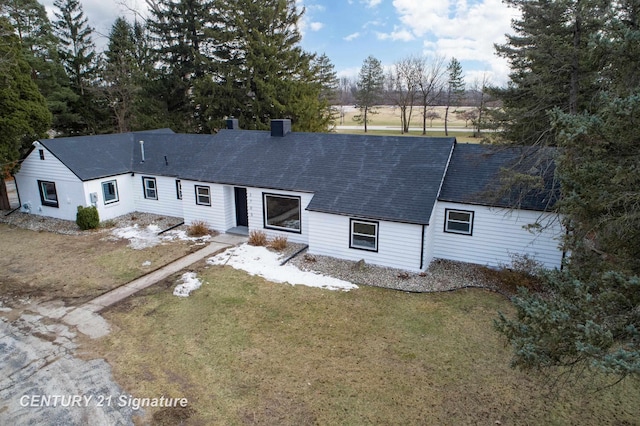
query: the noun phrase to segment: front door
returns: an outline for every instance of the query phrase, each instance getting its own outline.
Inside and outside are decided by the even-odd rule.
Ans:
[[[248,220],[247,197],[247,193],[246,188],[235,187],[234,190],[235,199],[236,221],[236,226],[243,226],[248,227]]]

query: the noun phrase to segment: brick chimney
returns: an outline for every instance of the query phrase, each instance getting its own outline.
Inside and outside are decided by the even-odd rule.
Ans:
[[[287,134],[291,132],[291,119],[272,119],[271,122],[271,137],[283,137]]]

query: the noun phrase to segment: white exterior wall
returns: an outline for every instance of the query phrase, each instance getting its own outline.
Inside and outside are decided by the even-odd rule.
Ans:
[[[203,221],[207,223],[211,229],[221,232],[225,232],[229,227],[227,221],[227,210],[229,207],[229,201],[225,195],[225,185],[187,180],[182,180],[182,192],[183,196],[182,203],[182,207],[184,222],[188,225],[195,221]],[[211,206],[196,205],[195,186],[207,186],[210,188]]]
[[[22,205],[30,204],[31,208],[28,212],[34,214],[75,221],[78,205],[88,206],[85,199],[82,181],[44,147],[38,143],[36,147],[23,162],[19,172],[14,176]],[[43,206],[42,204],[37,180],[55,182],[58,201],[58,207]],[[45,160],[40,160],[39,149],[43,149]]]
[[[236,226],[235,198],[234,187],[232,186],[225,186],[223,189],[223,194],[225,202],[225,228],[227,230]]]
[[[505,209],[463,204],[437,202],[436,217],[434,223],[433,257],[498,267],[512,264],[512,255],[528,255],[540,262],[547,268],[551,269],[561,267],[562,252],[559,246],[564,232],[559,220],[555,215],[532,211]],[[445,220],[445,209],[474,211],[472,235],[464,235],[444,232]],[[522,227],[535,223],[537,220],[544,226],[540,232],[532,233]]]
[[[372,220],[363,218],[335,215],[317,212],[308,212],[310,233],[309,238],[309,253],[357,261],[364,259],[366,263],[414,271],[420,271],[422,244],[422,225],[409,224]],[[350,219],[359,219],[378,222],[378,252],[350,248]]]
[[[290,242],[308,244],[309,242],[309,231],[310,227],[309,218],[309,213],[306,209],[314,194],[288,191],[283,191],[258,188],[247,188],[247,203],[249,230],[250,232],[255,230],[265,232],[270,239],[276,236],[285,236]],[[263,209],[263,193],[286,195],[291,196],[300,197],[301,209],[301,233],[275,230],[265,228],[265,223]],[[232,208],[235,216],[235,203]]]
[[[121,215],[135,211],[135,207],[132,193],[131,182],[131,175],[129,173],[125,174],[88,181],[84,182],[84,198],[83,206],[91,206],[90,193],[97,193],[97,201],[96,205],[99,215],[101,221],[112,219]],[[105,204],[102,183],[112,181],[117,181],[118,201]],[[73,219],[75,221],[75,213]]]
[[[136,174],[131,179],[132,194],[136,211],[183,218],[183,201],[177,198],[176,183],[176,178],[172,177],[150,175]],[[145,199],[144,194],[143,177],[155,178],[156,182],[157,200],[151,199]]]
[[[425,227],[423,245],[424,243],[423,269],[427,269],[434,257],[434,246],[433,241],[436,228],[435,224],[436,216],[436,209],[434,208],[430,217],[429,221],[429,225]]]

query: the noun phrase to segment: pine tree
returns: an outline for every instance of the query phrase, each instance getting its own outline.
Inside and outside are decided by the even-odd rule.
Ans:
[[[15,35],[14,30],[6,17],[0,17],[0,135],[0,178],[4,177],[5,172],[18,170],[18,161],[28,150],[32,141],[44,136],[51,123],[51,115],[47,108],[45,99],[39,92],[36,84],[31,78],[31,68],[25,58],[21,47],[19,38]]]
[[[445,129],[445,135],[448,136],[448,120],[450,107],[458,105],[461,99],[464,94],[465,88],[464,78],[462,72],[462,67],[460,63],[456,58],[452,58],[447,68],[448,78],[446,87],[445,106],[445,117],[444,121]]]
[[[356,107],[360,110],[360,114],[354,116],[354,120],[363,124],[365,134],[367,131],[367,126],[370,121],[369,114],[376,114],[375,106],[378,105],[382,98],[383,87],[384,83],[384,76],[381,62],[373,56],[369,56],[364,61],[358,76],[356,94]]]

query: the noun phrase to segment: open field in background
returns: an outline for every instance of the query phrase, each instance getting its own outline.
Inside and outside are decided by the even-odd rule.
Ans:
[[[366,286],[350,292],[335,292],[308,287],[274,284],[228,267],[206,267],[203,262],[196,269],[205,284],[185,300],[170,294],[178,276],[168,278],[102,313],[115,329],[107,338],[90,342],[96,356],[106,356],[118,382],[136,397],[188,397],[189,409],[146,409],[146,420],[161,424],[267,424],[290,425],[319,424],[499,424],[635,424],[640,416],[640,385],[629,381],[595,394],[591,392],[599,381],[545,391],[543,378],[509,369],[510,351],[491,327],[497,311],[512,312],[511,304],[502,296],[476,289],[443,294],[412,294]]]
[[[371,122],[367,125],[376,129],[368,129],[367,134],[376,135],[401,135],[400,108],[391,106],[380,106],[376,108],[377,114],[371,115]],[[470,111],[474,107],[451,107],[448,128],[456,131],[450,131],[449,137],[456,137],[459,142],[470,143],[479,143],[483,138],[474,136],[474,130],[471,121],[466,122],[458,117],[454,111]],[[445,107],[433,107],[428,109],[437,113],[440,117],[431,121],[427,119],[427,136],[436,137],[445,137],[444,127]],[[361,126],[352,118],[359,114],[359,110],[352,106],[337,106],[338,117],[336,121],[336,126]],[[410,126],[410,132],[403,136],[422,136],[422,107],[414,107],[411,117]],[[337,133],[363,134],[363,130],[338,128]],[[387,129],[379,129],[378,126],[390,127]]]

